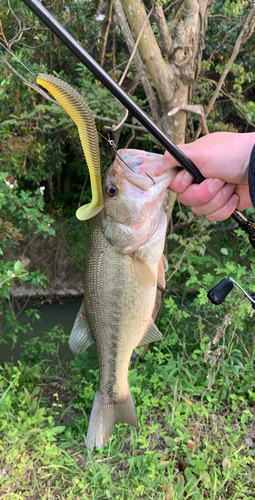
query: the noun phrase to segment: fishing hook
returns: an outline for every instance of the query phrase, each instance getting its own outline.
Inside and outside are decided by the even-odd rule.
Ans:
[[[108,138],[105,137],[105,136],[98,132],[98,134],[106,140],[110,145],[113,149],[117,157],[123,162],[126,167],[130,169],[133,173],[136,173],[121,157],[118,153],[117,150],[117,148],[113,140],[111,139],[108,133]],[[149,179],[154,183],[154,185],[156,184],[155,180],[146,172],[144,172]]]
[[[203,182],[205,178],[201,173],[196,166],[169,138],[136,104],[106,72],[96,62],[70,34],[49,12],[38,0],[22,0],[36,15],[64,44],[95,76],[140,122],[176,160],[177,162],[191,174],[197,183]],[[248,233],[251,245],[255,250],[255,223],[247,218],[236,209],[231,216],[238,224],[241,229]]]

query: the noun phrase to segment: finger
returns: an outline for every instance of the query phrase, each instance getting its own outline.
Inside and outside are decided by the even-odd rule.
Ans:
[[[230,217],[233,212],[237,207],[239,202],[239,197],[237,194],[233,194],[228,201],[226,205],[225,205],[220,209],[215,211],[210,214],[206,215],[206,218],[210,221],[221,221],[226,219]]]
[[[173,191],[179,194],[186,190],[194,181],[194,179],[186,170],[182,169],[177,173],[168,187]]]
[[[164,155],[161,162],[160,169],[161,169],[160,172],[157,172],[157,175],[160,175],[170,169],[180,165],[173,157],[168,151],[165,151]]]
[[[188,188],[183,191],[180,190],[181,195],[178,197],[180,202],[186,205],[191,205],[194,207],[208,204],[217,194],[221,190],[225,184],[223,180],[219,179],[213,179],[207,179],[200,184],[195,183],[191,184]],[[177,186],[180,188],[181,190],[181,186]]]
[[[198,215],[206,215],[206,216],[219,210],[227,204],[230,198],[234,192],[235,186],[235,184],[225,184],[221,190],[212,198],[212,200],[205,204],[195,205],[192,203],[189,205],[191,206],[193,211]]]
[[[252,203],[249,192],[249,188],[248,185],[240,185],[235,189],[235,193],[239,196],[239,202],[237,208],[239,210],[244,210],[247,208],[252,206]]]

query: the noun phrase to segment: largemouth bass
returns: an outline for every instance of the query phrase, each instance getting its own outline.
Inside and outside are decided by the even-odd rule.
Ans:
[[[118,151],[118,155],[106,174],[103,187],[104,209],[93,219],[87,250],[84,283],[84,300],[75,322],[69,341],[70,348],[75,352],[83,352],[94,342],[96,342],[99,364],[99,383],[92,408],[86,442],[87,448],[102,447],[108,442],[116,423],[126,423],[138,427],[136,412],[128,386],[128,369],[132,351],[137,347],[163,338],[152,319],[158,281],[165,287],[164,276],[166,265],[163,253],[167,221],[163,206],[166,190],[177,169],[159,175],[162,156],[144,151],[123,149]]]
[[[165,286],[164,272],[166,264],[164,260],[163,252],[166,228],[166,216],[163,209],[163,203],[167,187],[178,170],[173,169],[160,175],[162,156],[137,150],[120,150],[113,164],[107,171],[102,194],[98,140],[93,116],[87,104],[78,92],[66,83],[55,77],[39,73],[37,82],[49,90],[76,123],[90,174],[92,193],[92,202],[79,208],[75,214],[81,221],[95,216],[89,239],[85,272],[85,290],[84,301],[78,314],[69,341],[70,348],[75,352],[84,352],[92,343],[96,341],[99,363],[99,384],[94,401],[88,430],[86,443],[88,448],[101,447],[108,442],[116,423],[128,423],[136,427],[138,424],[135,410],[128,386],[128,368],[132,351],[137,347],[163,338],[151,318],[155,302],[157,281]]]

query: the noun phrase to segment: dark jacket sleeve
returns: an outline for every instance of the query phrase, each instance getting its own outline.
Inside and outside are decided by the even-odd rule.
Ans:
[[[252,203],[255,208],[255,144],[252,150],[250,159],[248,175],[249,190]]]

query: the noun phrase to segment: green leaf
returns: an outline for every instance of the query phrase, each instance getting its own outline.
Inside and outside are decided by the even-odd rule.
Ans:
[[[246,423],[246,416],[244,412],[241,417],[241,423],[244,424]]]
[[[175,446],[176,448],[176,443],[173,438],[169,437],[170,436],[166,436],[165,435],[164,440],[168,448],[173,449]]]
[[[199,471],[206,470],[207,468],[207,463],[203,460],[197,460],[193,459],[195,460],[191,460],[191,465],[193,465],[196,470]]]
[[[227,426],[225,426],[225,431],[229,433],[233,432],[233,429],[231,427]]]
[[[15,274],[18,274],[22,269],[22,264],[20,260],[17,260],[14,265],[14,270]]]
[[[169,464],[169,460],[163,460],[161,461],[160,461],[158,465],[158,469],[162,470],[165,469],[166,469]]]
[[[223,246],[220,250],[222,254],[227,255],[229,255],[229,251],[225,248]]]
[[[47,429],[47,433],[48,433],[53,436],[57,434],[59,434],[63,432],[65,430],[66,426],[57,426],[53,427],[49,429]]]

